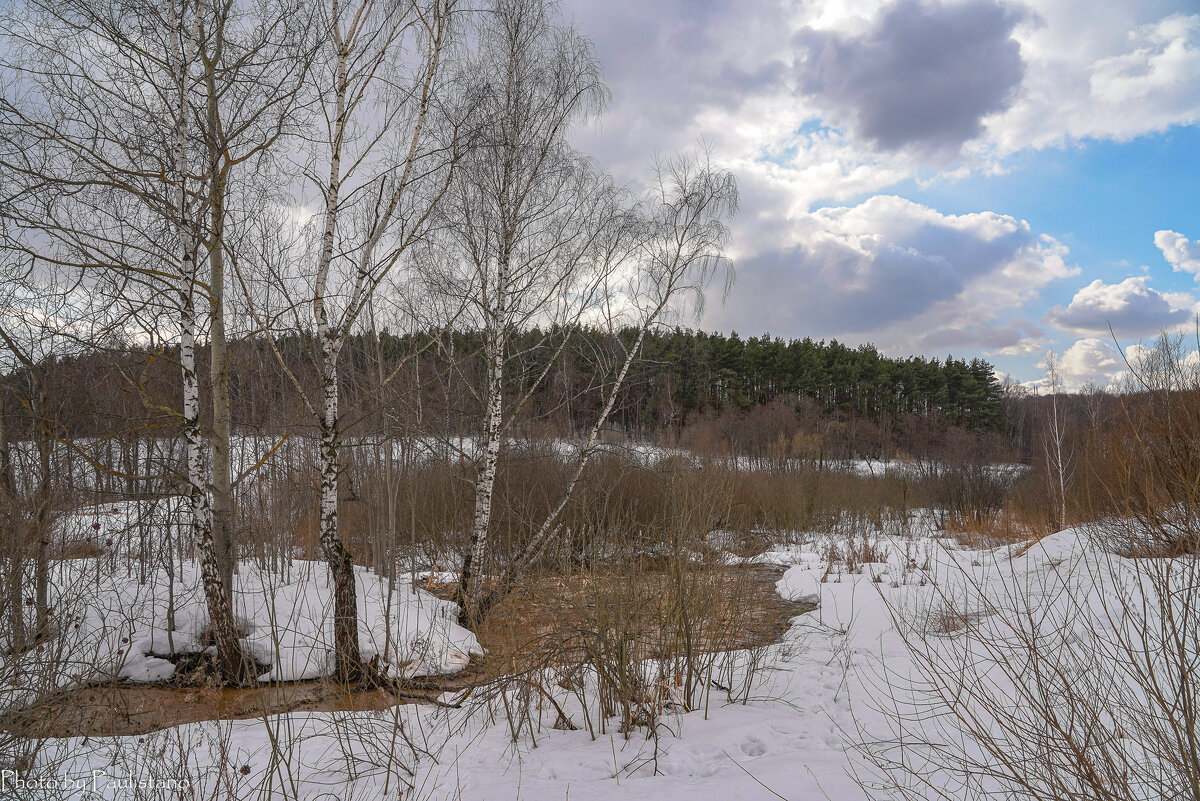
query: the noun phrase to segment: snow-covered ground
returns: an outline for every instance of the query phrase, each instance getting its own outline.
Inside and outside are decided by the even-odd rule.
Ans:
[[[178,498],[160,504],[122,503],[82,509],[58,521],[53,537],[57,544],[97,544],[101,556],[52,562],[49,605],[56,612],[58,635],[49,646],[58,658],[49,659],[44,650],[27,654],[26,664],[7,662],[8,681],[0,682],[0,702],[14,704],[26,693],[25,680],[35,678],[42,684],[62,687],[115,678],[133,681],[162,681],[174,675],[174,656],[202,651],[208,622],[198,561],[163,546],[173,535],[168,527],[178,507]],[[264,668],[261,681],[289,681],[323,676],[332,673],[332,595],[325,563],[292,560],[274,568],[245,561],[235,575],[233,597],[235,621],[244,634],[242,646]],[[466,666],[471,654],[481,652],[475,636],[456,624],[458,607],[413,587],[406,575],[392,580],[356,567],[359,637],[363,659],[376,659],[380,671],[406,677],[455,672]],[[145,565],[136,556],[150,543],[158,556]],[[55,676],[46,676],[48,665],[54,665]]]
[[[864,564],[831,535],[791,538],[751,561],[788,566],[776,588],[784,598],[818,603],[816,610],[796,617],[781,643],[758,651],[732,654],[694,712],[667,703],[651,735],[644,727],[623,735],[613,724],[600,736],[571,688],[551,684],[522,708],[520,688],[466,698],[443,697],[452,707],[402,705],[382,712],[294,713],[254,720],[190,724],[143,737],[66,740],[46,744],[40,758],[53,769],[68,798],[175,798],[149,791],[185,776],[209,789],[221,785],[227,798],[303,799],[396,797],[480,801],[579,799],[764,799],[866,799],[863,786],[881,778],[862,744],[888,742],[901,730],[946,734],[947,712],[930,693],[912,644],[957,655],[973,637],[987,636],[997,648],[972,651],[974,670],[1001,676],[986,686],[1017,704],[1022,698],[995,663],[1030,619],[1061,635],[1069,650],[1127,636],[1134,619],[1114,620],[1112,598],[1150,597],[1141,564],[1112,556],[1081,530],[1062,531],[1032,546],[967,551],[921,524],[900,536],[883,533],[854,549],[875,559]],[[273,587],[259,573],[244,574],[238,613],[260,621],[270,597],[298,634],[283,647],[249,636],[255,654],[272,665],[272,677],[293,678],[324,670],[312,629],[299,622],[309,613],[322,618],[320,573],[298,566],[291,580]],[[423,670],[450,670],[476,646],[472,637],[447,622],[445,608],[421,593],[396,588],[391,608],[398,643],[393,660],[417,659]],[[365,648],[381,649],[382,586],[366,573],[359,578]],[[135,632],[120,674],[149,676],[162,665],[149,656],[165,632],[160,625]],[[160,619],[163,595],[139,590],[127,580],[104,586],[112,602],[123,591]],[[200,610],[187,605],[188,613],[175,612],[178,637],[196,636]],[[935,786],[955,786],[944,762],[932,760],[924,768]],[[514,740],[510,720],[529,709],[528,724]],[[151,789],[133,796],[128,783],[141,780]],[[578,728],[554,727],[560,711]],[[920,710],[924,716],[900,719],[906,710]],[[743,680],[751,683],[747,695],[736,689]]]
[[[939,476],[951,469],[946,464],[928,460],[860,458],[830,462],[832,468],[867,477],[880,477],[890,474],[912,477]],[[989,476],[998,480],[1014,480],[1030,468],[1026,465],[1015,463],[997,463],[986,466]]]

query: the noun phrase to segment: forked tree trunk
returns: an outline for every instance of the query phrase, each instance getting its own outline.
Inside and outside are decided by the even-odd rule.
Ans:
[[[610,416],[631,367],[641,350],[648,329],[644,326],[639,332],[637,340],[628,352],[603,408],[592,426],[573,473],[563,493],[534,536],[524,544],[509,562],[493,587],[483,595],[472,610],[473,621],[481,620],[495,604],[502,600],[523,577],[551,540],[557,535],[561,528],[560,519],[574,492],[576,487],[599,444],[600,434]]]
[[[192,113],[188,100],[188,66],[196,57],[198,19],[189,30],[181,17],[175,17],[179,37],[176,52],[176,89],[179,101],[176,124],[177,210],[177,231],[181,250],[180,295],[181,362],[183,398],[181,428],[186,444],[187,487],[192,539],[199,556],[202,584],[222,678],[229,683],[241,683],[247,668],[237,636],[231,602],[231,559],[225,567],[218,556],[217,534],[228,546],[231,536],[231,526],[218,529],[211,498],[205,457],[206,441],[200,419],[200,393],[196,357],[196,312],[195,297],[199,289],[195,236],[189,211],[191,204],[186,185],[188,165],[187,121]],[[211,348],[211,375],[222,380],[225,374],[223,312],[222,297],[216,296],[211,315],[215,323],[211,339],[222,346]],[[228,395],[225,391],[224,432],[225,501],[228,507]],[[215,113],[215,91],[212,65],[206,65],[206,86],[209,96],[209,118]],[[218,289],[223,279],[223,264],[217,258],[217,273],[209,283]],[[210,251],[223,246],[219,241],[209,242]],[[215,426],[211,445],[220,439]],[[216,163],[210,151],[210,165]],[[214,407],[214,419],[221,416]],[[218,394],[214,381],[214,400]]]
[[[202,584],[222,677],[228,683],[239,683],[243,677],[243,658],[236,634],[230,600],[216,556],[213,534],[213,519],[206,472],[205,449],[206,440],[200,426],[199,384],[196,371],[195,352],[195,317],[191,296],[191,286],[183,288],[183,313],[181,317],[181,361],[183,377],[183,408],[181,425],[187,448],[186,460],[188,501],[190,511],[192,540],[199,556]]]

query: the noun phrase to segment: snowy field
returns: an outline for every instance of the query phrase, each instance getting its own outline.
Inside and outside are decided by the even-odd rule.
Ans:
[[[38,756],[54,773],[40,788],[9,789],[4,798],[441,799],[464,801],[607,799],[759,800],[860,799],[890,783],[905,785],[914,798],[978,797],[984,790],[1011,799],[1058,796],[1016,792],[1004,769],[973,777],[968,772],[989,759],[979,731],[1018,749],[1022,730],[994,716],[998,710],[1043,704],[1074,717],[1061,721],[1066,741],[1083,722],[1112,737],[1131,764],[1145,764],[1155,756],[1116,702],[1154,710],[1134,676],[1172,667],[1151,654],[1141,665],[1131,641],[1146,643],[1167,609],[1186,616],[1193,599],[1195,558],[1131,560],[1112,555],[1081,529],[1061,532],[1032,545],[969,551],[935,534],[927,515],[905,530],[851,543],[816,531],[747,560],[787,567],[776,589],[786,599],[817,603],[814,611],[793,618],[783,641],[762,650],[729,654],[693,711],[667,699],[653,725],[623,732],[611,723],[602,735],[581,693],[547,682],[543,696],[529,698],[528,687],[482,688],[466,698],[444,695],[445,706],[403,705],[376,712],[310,712],[180,726],[146,736],[49,741]],[[54,586],[84,592],[83,626],[71,649],[80,657],[65,682],[112,676],[141,681],[165,678],[173,667],[158,656],[166,648],[193,647],[204,622],[193,567],[175,576],[174,626],[167,627],[164,575],[91,577],[86,559],[58,567]],[[320,566],[296,564],[288,575],[243,571],[237,597],[250,651],[269,668],[263,680],[304,678],[328,673],[328,596]],[[363,655],[381,654],[402,675],[457,671],[478,647],[472,635],[453,624],[453,607],[408,587],[393,586],[365,571],[358,576]],[[1094,720],[1081,722],[1068,692],[1050,699],[1050,687],[1068,679],[1112,702]],[[1160,798],[1169,779],[1126,771],[1121,798]],[[1031,637],[1054,650],[1040,663],[1023,650]],[[922,746],[922,740],[951,744],[951,756]],[[889,776],[880,769],[899,761],[914,769]],[[1027,678],[1028,670],[1054,669],[1051,680]]]
[[[55,675],[45,676],[46,652],[30,652],[23,663],[8,663],[9,674],[0,686],[0,701],[12,705],[28,692],[21,677],[36,676],[41,683],[64,687],[114,679],[148,683],[170,679],[177,668],[170,658],[211,648],[201,641],[208,624],[198,562],[184,554],[175,559],[164,545],[172,538],[170,522],[180,506],[178,497],[156,504],[125,502],[80,510],[57,521],[54,544],[94,546],[103,553],[100,557],[54,561],[50,577],[50,605],[59,616],[60,636],[53,642]],[[332,674],[332,594],[327,566],[320,562],[294,560],[276,570],[244,562],[235,576],[233,595],[235,622],[244,633],[242,647],[264,669],[259,681],[294,681]],[[466,665],[471,654],[481,652],[475,636],[456,624],[457,606],[435,598],[402,578],[391,580],[356,567],[360,643],[364,660],[375,660],[383,674],[406,677],[456,672]],[[146,567],[137,557],[151,541],[163,556]]]

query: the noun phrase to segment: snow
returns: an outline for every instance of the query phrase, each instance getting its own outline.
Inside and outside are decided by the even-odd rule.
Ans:
[[[62,687],[115,678],[139,682],[156,682],[171,678],[176,669],[171,656],[202,651],[208,624],[199,565],[194,559],[158,560],[159,564],[143,569],[131,555],[137,551],[139,521],[168,519],[172,506],[168,504],[151,509],[134,502],[82,510],[59,521],[57,535],[65,542],[87,540],[107,545],[100,557],[56,561],[50,575],[50,601],[61,632],[54,645],[67,654],[51,684]],[[249,562],[240,564],[232,592],[235,621],[246,635],[240,640],[247,653],[267,668],[258,678],[262,681],[289,681],[319,677],[332,673],[332,595],[328,567],[322,562],[293,560],[276,570]],[[359,566],[355,568],[360,650],[365,661],[377,658],[380,672],[403,678],[458,672],[480,648],[474,634],[456,624],[457,606],[411,586],[405,575],[393,581]],[[16,704],[26,690],[19,681],[0,692],[0,700]],[[17,675],[35,673],[16,665]]]
[[[815,572],[807,565],[802,566],[798,565],[790,568],[776,584],[776,590],[781,597],[789,601],[814,604],[820,604],[822,592],[821,576]]]
[[[921,674],[905,639],[915,636],[952,654],[966,625],[993,639],[1001,655],[1022,622],[1033,616],[1061,635],[1064,649],[1083,654],[1129,633],[1106,612],[1105,599],[1149,592],[1134,563],[1103,551],[1085,529],[1064,530],[1029,546],[968,550],[938,535],[925,514],[849,542],[834,532],[793,533],[756,558],[728,561],[788,566],[776,586],[783,599],[818,604],[814,611],[796,616],[781,642],[761,650],[730,653],[718,661],[721,681],[709,686],[704,704],[692,711],[667,703],[654,729],[593,735],[584,724],[584,704],[561,684],[544,685],[559,707],[532,701],[529,726],[515,740],[505,718],[520,706],[521,686],[482,688],[466,700],[446,695],[447,707],[399,705],[383,712],[292,713],[256,720],[189,724],[140,738],[71,739],[48,744],[41,757],[63,777],[81,778],[102,770],[96,795],[73,798],[123,798],[114,777],[146,774],[147,754],[175,754],[176,763],[157,763],[159,771],[193,774],[207,788],[219,781],[220,765],[246,766],[229,779],[249,797],[312,799],[331,797],[376,798],[405,785],[404,797],[474,801],[582,799],[674,799],[700,801],[833,798],[854,801],[868,797],[858,781],[876,776],[860,746],[893,735],[901,710],[930,712],[919,690]],[[286,576],[246,569],[239,575],[238,612],[251,626],[245,643],[270,669],[263,679],[298,678],[327,672],[328,614],[324,572],[316,565],[297,562]],[[452,607],[411,588],[392,588],[372,573],[358,573],[364,657],[383,652],[391,665],[407,674],[456,670],[479,645],[453,622]],[[123,659],[97,644],[89,657],[113,675],[148,680],[165,672],[162,579],[149,585],[114,579],[92,597],[93,612],[113,630],[116,609],[140,622]],[[175,648],[194,648],[204,624],[191,572],[177,577]],[[552,728],[560,707],[580,727],[574,730]],[[1004,699],[1016,688],[998,679],[988,685]],[[944,718],[932,714],[910,726],[945,726]],[[979,662],[977,670],[995,673],[993,663]],[[724,543],[719,531],[709,544]]]

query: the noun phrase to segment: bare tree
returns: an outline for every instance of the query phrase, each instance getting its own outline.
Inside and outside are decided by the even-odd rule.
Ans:
[[[51,526],[63,499],[64,484],[58,471],[63,461],[57,444],[61,436],[60,411],[63,400],[54,396],[51,380],[65,339],[55,329],[67,323],[68,295],[47,282],[31,280],[28,260],[0,248],[0,388],[0,496],[7,584],[12,604],[10,611],[11,634],[0,648],[16,655],[52,634],[49,583]],[[33,611],[32,632],[27,629],[26,612]],[[32,554],[32,586],[25,569]]]
[[[1072,470],[1072,456],[1065,446],[1067,437],[1060,407],[1063,384],[1059,357],[1052,350],[1047,352],[1044,363],[1047,371],[1047,386],[1050,396],[1050,403],[1046,418],[1046,427],[1043,439],[1043,448],[1048,474],[1052,483],[1051,494],[1056,507],[1058,529],[1067,528],[1067,486]]]
[[[562,516],[587,466],[601,445],[600,437],[649,332],[680,310],[679,303],[690,296],[699,311],[708,282],[729,263],[724,252],[730,234],[725,222],[737,209],[737,190],[733,175],[712,165],[708,151],[695,155],[682,155],[655,162],[654,179],[641,212],[643,218],[630,235],[633,247],[627,275],[616,278],[618,285],[605,292],[601,309],[611,338],[621,349],[610,384],[603,388],[604,402],[591,425],[563,492],[533,536],[523,543],[506,565],[494,586],[466,614],[467,619],[479,619],[519,582],[546,547],[562,530]],[[632,334],[632,341],[626,344],[621,334]],[[729,270],[725,288],[733,277]]]
[[[512,333],[538,322],[555,332],[569,332],[601,290],[616,248],[611,247],[623,212],[619,193],[567,142],[574,126],[600,109],[607,98],[590,42],[573,30],[559,25],[553,4],[539,0],[498,0],[482,13],[476,35],[479,50],[467,68],[478,98],[476,140],[462,163],[451,193],[444,227],[460,258],[441,263],[438,291],[464,299],[470,321],[483,332],[486,384],[477,394],[483,410],[482,445],[475,483],[474,519],[461,569],[460,592],[465,609],[482,599],[477,573],[488,543],[494,489],[505,427],[513,418],[513,408],[505,408],[507,368],[516,355],[509,349]]]
[[[301,120],[296,112],[309,74],[308,28],[313,13],[304,5],[288,1],[243,8],[233,0],[209,0],[209,7],[199,6],[197,56],[203,112],[199,126],[204,182],[199,197],[202,224],[200,241],[208,263],[207,280],[203,283],[208,307],[209,361],[212,425],[209,437],[211,460],[211,519],[209,527],[220,585],[205,576],[206,593],[224,592],[228,609],[237,554],[235,546],[226,301],[226,261],[239,255],[237,239],[230,233],[230,209],[235,179],[244,184],[239,194],[243,202],[261,192],[261,181],[272,160],[274,146],[287,138]],[[245,667],[233,674],[232,667],[239,654],[231,638],[234,627],[214,624],[223,669],[229,681],[241,677]],[[198,495],[193,482],[192,497]]]
[[[315,190],[318,210],[308,226],[320,234],[307,254],[302,244],[284,244],[262,278],[282,292],[284,309],[294,312],[294,330],[315,330],[316,364],[320,385],[317,393],[310,392],[276,346],[272,349],[316,424],[320,440],[320,545],[333,579],[335,673],[340,680],[351,681],[361,676],[353,557],[339,530],[339,487],[344,410],[340,408],[339,359],[348,337],[359,326],[377,291],[402,262],[410,248],[426,234],[435,209],[446,191],[461,148],[465,109],[462,96],[451,96],[446,65],[459,12],[457,0],[411,0],[399,3],[360,0],[333,3],[319,14],[317,59],[312,74],[321,133],[303,170],[307,187]],[[248,271],[241,278],[260,326],[269,332],[274,324],[269,304],[257,296]],[[308,322],[298,312],[305,306],[312,312]],[[379,383],[390,382],[399,368]]]
[[[237,257],[239,227],[229,214],[232,206],[251,216],[270,165],[270,152],[286,135],[304,77],[306,22],[303,6],[284,0],[242,5],[231,0],[172,0],[165,4],[135,2],[114,5],[30,0],[4,16],[5,63],[10,79],[0,103],[0,164],[25,185],[5,210],[12,225],[27,234],[18,247],[36,261],[78,271],[85,290],[94,294],[94,317],[112,329],[138,325],[150,340],[177,341],[183,384],[179,425],[188,449],[186,481],[211,622],[224,675],[229,681],[240,679],[245,669],[237,642],[230,594],[235,556],[232,514],[225,280],[226,260]],[[213,428],[203,433],[196,342],[203,334],[208,343]]]
[[[459,256],[432,269],[440,293],[463,299],[470,323],[482,334],[483,385],[474,391],[481,411],[480,446],[468,455],[474,462],[474,515],[460,571],[461,622],[473,625],[520,580],[560,529],[562,514],[600,442],[600,436],[649,331],[670,311],[680,296],[703,287],[724,260],[723,249],[728,233],[722,221],[737,207],[733,178],[702,158],[677,158],[658,163],[650,196],[641,209],[567,142],[574,127],[601,110],[607,96],[589,40],[557,21],[555,5],[539,0],[498,0],[483,14],[477,34],[480,49],[470,65],[479,98],[477,140],[466,156],[452,190],[444,227]],[[496,481],[505,441],[527,400],[546,379],[575,332],[585,323],[605,325],[619,353],[599,392],[602,399],[562,494],[505,566],[490,589],[480,578],[489,552]],[[514,346],[517,332],[542,331],[533,345]]]

